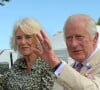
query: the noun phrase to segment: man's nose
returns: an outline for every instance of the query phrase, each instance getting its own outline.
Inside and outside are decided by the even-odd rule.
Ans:
[[[74,36],[72,39],[72,46],[75,47],[78,45],[78,41]]]

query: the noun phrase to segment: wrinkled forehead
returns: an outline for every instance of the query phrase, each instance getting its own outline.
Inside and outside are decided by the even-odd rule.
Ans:
[[[72,32],[79,31],[87,31],[87,24],[82,22],[69,22],[65,28],[66,33],[67,32],[72,31]]]
[[[65,26],[67,27],[72,26],[78,26],[83,25],[87,25],[88,23],[87,19],[82,18],[78,17],[76,18],[72,18],[67,21]]]

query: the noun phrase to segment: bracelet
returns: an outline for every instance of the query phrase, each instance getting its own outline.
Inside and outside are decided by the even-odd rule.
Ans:
[[[61,61],[60,63],[53,68],[54,73],[57,69],[62,63]]]

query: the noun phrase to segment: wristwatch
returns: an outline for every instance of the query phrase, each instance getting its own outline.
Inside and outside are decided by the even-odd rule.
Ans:
[[[61,61],[60,63],[53,68],[54,73],[57,69],[62,63]]]

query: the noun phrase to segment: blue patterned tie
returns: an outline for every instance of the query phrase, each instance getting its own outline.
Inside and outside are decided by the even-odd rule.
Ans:
[[[76,67],[76,69],[79,73],[80,71],[83,66],[83,64],[82,63],[78,63]]]

